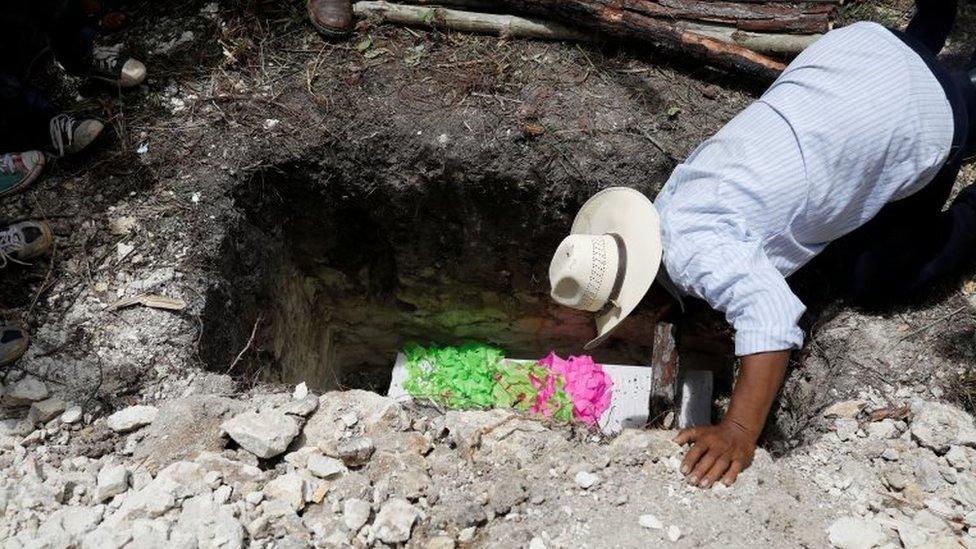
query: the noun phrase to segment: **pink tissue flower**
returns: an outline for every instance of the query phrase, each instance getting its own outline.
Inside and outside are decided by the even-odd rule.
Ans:
[[[573,418],[591,426],[596,424],[605,411],[609,408],[612,394],[612,381],[600,365],[595,363],[591,356],[571,357],[567,361],[552,352],[538,363],[557,373],[562,375],[565,381],[565,389],[573,401]]]
[[[530,409],[530,412],[534,414],[541,414],[547,418],[551,418],[554,412],[548,408],[548,400],[555,394],[556,390],[555,384],[556,380],[554,375],[547,375],[544,381],[534,375],[530,374],[529,379],[533,387],[537,389],[536,402]]]

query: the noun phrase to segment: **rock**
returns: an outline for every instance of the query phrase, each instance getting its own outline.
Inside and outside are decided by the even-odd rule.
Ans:
[[[916,461],[914,473],[917,484],[924,490],[930,492],[936,491],[944,482],[937,463],[934,458],[930,457],[931,453],[929,456],[920,456]]]
[[[221,430],[242,447],[249,452],[260,458],[267,459],[282,454],[299,434],[300,428],[298,421],[291,416],[275,410],[261,413],[254,411],[244,412],[221,424]]]
[[[912,405],[914,416],[910,427],[911,435],[918,443],[940,454],[947,452],[952,445],[976,447],[976,427],[971,416],[952,406],[934,402],[917,402]]]
[[[866,401],[862,400],[849,400],[835,403],[824,410],[823,415],[826,418],[846,418],[851,419],[856,418],[866,405]]]
[[[908,480],[904,474],[897,470],[889,470],[884,473],[884,480],[890,488],[897,491],[901,491],[906,487]]]
[[[49,392],[45,384],[41,381],[33,376],[28,375],[8,386],[4,395],[4,403],[9,406],[21,406],[28,405],[34,402],[43,400],[48,397]]]
[[[667,432],[635,429],[624,429],[611,443],[609,447],[611,458],[614,462],[626,465],[639,465],[649,461],[653,462],[677,454],[681,449],[672,441],[673,435]]]
[[[64,412],[61,417],[61,422],[65,424],[72,424],[76,423],[82,419],[83,411],[80,406],[75,405],[67,408]]]
[[[577,485],[582,489],[587,490],[599,484],[600,478],[596,475],[587,471],[580,471],[575,475],[574,479]]]
[[[355,426],[359,419],[355,412],[346,412],[340,416],[340,420],[345,427],[348,428]]]
[[[116,432],[128,432],[150,424],[156,419],[158,412],[157,408],[152,406],[140,405],[125,408],[114,413],[107,418],[106,423],[109,428]]]
[[[543,539],[539,537],[533,537],[530,541],[529,545],[529,549],[547,549],[547,548]]]
[[[50,398],[42,401],[34,402],[31,406],[28,412],[28,421],[34,425],[46,423],[60,414],[66,409],[66,404],[63,400],[56,398]]]
[[[295,386],[292,397],[295,400],[301,400],[309,396],[309,391],[306,383],[303,382]]]
[[[354,498],[346,500],[343,504],[343,511],[342,516],[343,524],[352,532],[357,532],[365,525],[369,518],[371,510],[370,504],[360,499]]]
[[[650,514],[640,515],[638,522],[640,526],[644,528],[658,530],[663,529],[664,525],[656,516]]]
[[[486,411],[463,411],[449,410],[444,417],[444,424],[451,439],[458,448],[461,456],[466,459],[471,457],[473,451],[481,442],[482,433],[495,425],[499,425],[513,414],[509,411],[498,409]]]
[[[301,399],[291,401],[280,408],[280,410],[286,414],[303,417],[307,417],[316,411],[319,405],[319,399],[315,394],[310,394]]]
[[[248,493],[245,497],[245,501],[250,504],[256,506],[261,503],[264,499],[264,494],[259,491],[253,491]]]
[[[527,496],[526,490],[523,482],[516,478],[512,478],[508,477],[497,480],[489,487],[488,496],[490,506],[496,515],[506,515],[512,508],[525,500]]]
[[[867,424],[865,429],[870,437],[882,439],[890,439],[897,438],[900,434],[893,420],[889,419],[884,419],[878,422],[871,422]]]
[[[458,536],[458,542],[465,545],[468,545],[472,543],[475,537],[477,530],[476,526],[463,529]]]
[[[427,462],[424,457],[414,454],[394,454],[386,452],[380,452],[373,459],[369,466],[367,475],[375,487],[384,487],[389,494],[411,500],[424,496],[431,483]]]
[[[403,543],[409,540],[413,525],[419,516],[415,507],[406,500],[399,498],[393,498],[384,503],[372,525],[376,538],[386,543],[391,544]]]
[[[682,533],[679,527],[675,525],[670,525],[667,530],[667,536],[670,542],[676,542],[682,537]]]
[[[356,437],[340,441],[336,449],[337,457],[343,461],[348,467],[358,467],[366,464],[372,456],[375,450],[375,446],[372,440],[367,437]]]
[[[31,433],[35,429],[27,420],[13,419],[5,419],[0,421],[0,437],[22,437]]]
[[[849,517],[845,517],[835,521],[827,530],[829,540],[832,545],[840,549],[871,549],[886,543],[887,535],[883,529],[875,523],[860,519]]]
[[[974,450],[959,446],[952,446],[945,455],[947,462],[958,470],[961,471],[969,469],[972,465],[972,461],[968,455]]]
[[[838,437],[841,441],[845,441],[854,439],[859,428],[859,424],[856,420],[848,418],[840,418],[835,421],[835,430]]]
[[[894,525],[901,542],[904,547],[911,548],[922,546],[927,540],[927,535],[917,526],[912,522],[901,520]]]
[[[955,490],[953,498],[968,509],[976,509],[976,476],[967,474],[968,475],[960,475],[957,479]]]
[[[287,504],[296,512],[304,508],[306,501],[305,496],[306,488],[306,481],[301,475],[294,473],[290,473],[278,477],[269,482],[264,489],[264,493],[267,497],[281,501]]]
[[[130,473],[128,469],[121,465],[109,463],[102,467],[97,476],[97,490],[96,501],[101,502],[110,499],[115,496],[124,492],[128,489],[129,483]]]
[[[309,457],[307,461],[307,470],[317,477],[327,479],[346,472],[348,469],[342,462],[334,458],[321,455],[322,454],[314,454]]]

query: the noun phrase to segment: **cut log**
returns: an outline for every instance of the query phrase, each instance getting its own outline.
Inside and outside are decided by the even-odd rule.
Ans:
[[[702,62],[763,80],[772,80],[786,67],[783,63],[738,45],[719,40],[679,28],[674,23],[633,11],[618,0],[495,0],[498,5],[518,13],[525,13],[556,20],[571,26],[600,32],[608,36],[628,41],[648,43],[664,50],[688,56]]]
[[[496,5],[485,0],[420,0],[419,4],[425,7],[397,3],[398,8],[390,9],[388,3],[363,1],[355,5],[356,14],[361,17],[372,16],[386,23],[414,26],[435,26],[439,28],[529,39],[584,41],[596,38],[598,34],[585,32],[557,23],[535,18],[520,18],[490,13]],[[675,28],[737,45],[762,53],[789,56],[795,56],[819,38],[822,34],[791,34],[743,31],[733,27],[688,21],[674,21]],[[433,12],[429,9],[446,10],[442,6],[450,6],[470,11],[449,10]]]
[[[668,22],[627,11],[602,9],[599,5],[609,0],[498,0],[514,9],[547,17],[551,14],[572,25],[606,34],[610,37],[653,44],[662,49],[686,55],[705,63],[727,70],[740,73],[765,81],[771,81],[785,68],[785,64],[742,46],[682,29]],[[545,20],[522,18],[502,15],[494,24],[504,26],[512,36],[518,36],[519,28],[528,25],[543,33],[551,33],[553,39],[569,39],[560,35],[573,27],[553,27]],[[474,30],[480,25],[464,12],[439,8],[420,8],[419,17],[423,24],[438,25],[438,16],[442,21],[455,17],[456,28]],[[356,13],[362,16],[372,12],[392,21],[411,12],[410,7],[381,1],[356,2]],[[412,18],[417,20],[418,14],[414,11]],[[586,35],[577,35],[580,40]]]

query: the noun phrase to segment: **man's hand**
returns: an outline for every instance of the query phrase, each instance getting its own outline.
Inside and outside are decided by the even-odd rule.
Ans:
[[[719,478],[727,485],[734,483],[738,475],[752,463],[757,441],[764,425],[770,409],[785,376],[789,358],[789,350],[749,355],[743,357],[728,411],[720,424],[715,426],[690,428],[682,431],[674,441],[680,445],[691,443],[691,448],[683,461],[681,470],[690,483],[709,489]]]
[[[720,479],[728,487],[735,482],[739,474],[752,463],[756,446],[756,436],[734,422],[728,421],[715,426],[690,428],[682,431],[674,441],[680,445],[691,443],[692,447],[683,460],[681,471],[687,478],[689,483],[707,489]]]

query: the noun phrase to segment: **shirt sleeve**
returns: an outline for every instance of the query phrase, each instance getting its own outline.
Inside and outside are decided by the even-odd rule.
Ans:
[[[761,242],[731,220],[736,218],[723,212],[719,201],[712,201],[711,205],[698,203],[694,212],[684,212],[679,208],[662,214],[662,234],[664,241],[664,265],[677,287],[690,295],[703,299],[717,310],[722,311],[736,332],[735,351],[738,356],[764,352],[797,349],[803,345],[803,333],[797,324],[806,307],[790,289],[783,276],[768,259]]]

